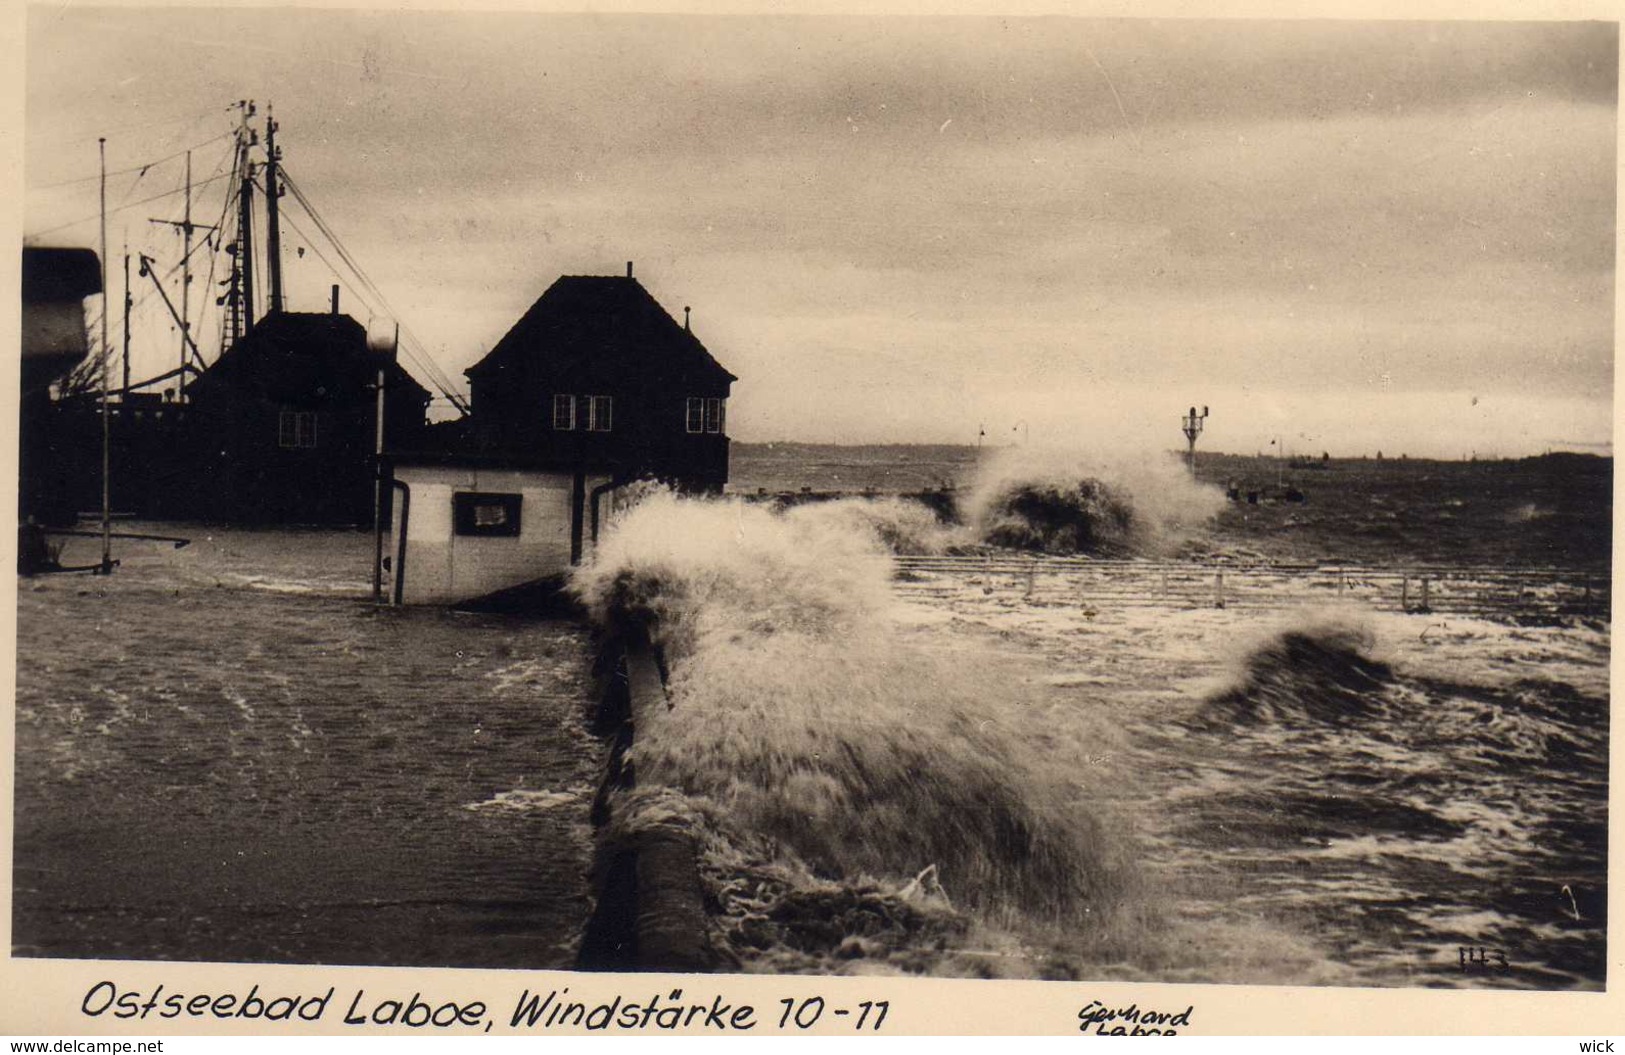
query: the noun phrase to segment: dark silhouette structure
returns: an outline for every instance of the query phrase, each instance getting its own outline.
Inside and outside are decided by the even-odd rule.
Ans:
[[[31,516],[43,523],[71,523],[74,518],[77,495],[64,482],[63,467],[55,453],[58,440],[50,386],[83,361],[89,350],[83,300],[102,291],[99,257],[87,248],[24,247],[22,252],[21,379],[19,414],[19,523],[26,523]],[[99,432],[88,436],[92,453],[99,449]]]
[[[342,313],[278,313],[268,314],[187,386],[185,404],[155,394],[124,392],[109,406],[113,509],[152,518],[249,524],[360,525],[372,522],[374,497],[378,370],[385,371],[385,446],[409,449],[421,445],[430,393],[396,362],[394,352],[369,349],[363,325]],[[53,401],[42,386],[24,426],[30,471],[23,498],[38,492],[42,522],[73,522],[73,510],[87,510],[99,503],[101,410],[93,392]]]
[[[466,370],[472,394],[467,449],[516,454],[586,471],[609,468],[619,477],[651,476],[686,491],[719,492],[729,476],[726,401],[735,377],[720,365],[685,325],[677,323],[635,279],[629,264],[626,277],[566,276],[558,279],[480,362]]]
[[[430,394],[397,363],[393,352],[369,351],[364,326],[344,314],[275,312],[264,317],[189,386],[186,453],[173,478],[152,481],[164,515],[252,523],[368,523],[373,515],[376,431],[376,385],[380,368],[385,374],[385,447],[410,448],[423,432]]]

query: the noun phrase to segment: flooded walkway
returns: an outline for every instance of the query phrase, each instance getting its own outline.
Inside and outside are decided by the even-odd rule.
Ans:
[[[590,829],[587,816],[599,749],[584,729],[588,657],[584,632],[576,625],[428,611],[374,610],[358,595],[372,542],[366,535],[251,533],[203,538],[169,555],[132,547],[111,579],[66,576],[20,581],[13,943],[16,955],[436,966],[557,967],[571,964],[587,912]]]

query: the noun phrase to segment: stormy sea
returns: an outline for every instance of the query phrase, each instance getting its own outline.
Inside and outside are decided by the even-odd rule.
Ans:
[[[590,733],[592,633],[632,623],[654,637],[671,704],[637,732],[635,789],[613,792],[613,826],[676,825],[694,837],[717,961],[743,971],[1599,990],[1605,981],[1608,698],[1607,467],[1569,462],[1496,466],[1330,466],[1285,498],[1248,479],[1277,471],[1238,460],[1196,480],[1173,459],[1011,450],[742,449],[734,495],[695,499],[644,487],[610,519],[597,550],[571,580],[585,620],[376,610],[366,600],[370,538],[353,532],[202,532],[185,551],[130,548],[114,577],[23,581],[19,596],[15,954],[519,967],[572,966],[594,898],[592,804],[607,747]]]
[[[714,941],[748,970],[1365,985],[1599,988],[1604,980],[1609,632],[1604,609],[1529,608],[1533,597],[1594,597],[1575,581],[1494,593],[1492,567],[1445,602],[1438,582],[1429,607],[1365,566],[1335,577],[1226,542],[1213,523],[1230,513],[1220,488],[1195,482],[1171,459],[1098,462],[1022,455],[985,460],[950,504],[879,495],[762,494],[713,502],[654,495],[628,512],[576,586],[598,620],[653,626],[668,666],[673,706],[637,753],[640,786],[622,812],[688,823],[703,847],[708,881],[721,910]],[[1196,555],[1222,585],[1217,597],[1168,587]]]

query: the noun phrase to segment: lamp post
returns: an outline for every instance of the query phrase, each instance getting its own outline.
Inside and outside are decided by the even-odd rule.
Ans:
[[[368,350],[377,362],[375,387],[376,397],[375,423],[374,514],[375,555],[372,577],[372,599],[375,604],[382,602],[384,508],[383,504],[385,491],[384,472],[386,367],[397,355],[399,329],[398,322],[391,329],[387,324],[382,327],[370,326],[367,335]]]
[[[1188,442],[1188,468],[1194,480],[1196,474],[1195,450],[1197,438],[1203,432],[1203,424],[1209,413],[1208,407],[1204,405],[1199,415],[1194,405],[1190,408],[1188,413],[1182,420],[1182,428]]]

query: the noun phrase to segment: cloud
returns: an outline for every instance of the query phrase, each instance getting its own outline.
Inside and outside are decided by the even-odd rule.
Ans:
[[[692,303],[701,336],[743,380],[733,420],[746,430],[827,418],[789,409],[825,391],[859,422],[894,437],[905,392],[921,439],[989,392],[1004,400],[1050,387],[1073,400],[1125,386],[1270,388],[1288,399],[1316,391],[1332,402],[1380,383],[1407,394],[1446,389],[1458,382],[1556,400],[1608,391],[1612,377],[1617,30],[1612,24],[1265,22],[1032,19],[701,18],[299,11],[33,10],[29,20],[29,217],[70,217],[85,189],[44,187],[71,174],[59,130],[90,135],[135,111],[152,130],[110,136],[110,155],[137,158],[229,124],[225,104],[245,96],[274,100],[290,170],[451,374],[475,361],[559,273],[618,273],[626,259],[673,314]],[[289,268],[295,296],[325,304],[327,275],[311,255]],[[165,77],[131,80],[180,41],[200,57]]]

